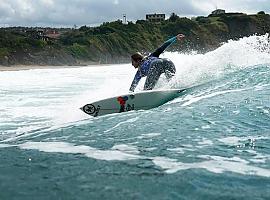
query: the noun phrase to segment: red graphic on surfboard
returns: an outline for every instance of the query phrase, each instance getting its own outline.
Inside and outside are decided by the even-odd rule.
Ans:
[[[117,102],[118,101],[120,105],[120,108],[119,112],[122,112],[134,110],[134,104],[132,104],[132,106],[129,104],[126,105],[126,103],[128,100],[130,96],[130,99],[134,99],[134,95],[130,95],[129,97],[127,96],[121,96],[117,98]]]
[[[120,111],[118,112],[124,112],[125,110],[125,106],[126,102],[128,99],[128,97],[126,96],[121,97],[123,96],[121,96],[117,98],[118,103],[119,101],[120,107]]]

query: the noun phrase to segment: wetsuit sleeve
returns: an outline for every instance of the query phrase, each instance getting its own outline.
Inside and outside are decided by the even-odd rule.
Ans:
[[[129,91],[135,92],[134,91],[139,82],[142,77],[140,72],[138,69],[137,73],[136,73],[131,85]]]
[[[177,40],[177,37],[176,36],[172,38],[163,43],[160,47],[155,50],[150,56],[157,57],[159,57],[160,54],[164,52],[164,50]]]

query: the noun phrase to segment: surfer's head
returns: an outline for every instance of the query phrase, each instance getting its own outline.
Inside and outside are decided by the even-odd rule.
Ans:
[[[137,52],[131,56],[132,64],[135,68],[139,68],[138,67],[140,63],[143,59],[145,57],[139,52]]]

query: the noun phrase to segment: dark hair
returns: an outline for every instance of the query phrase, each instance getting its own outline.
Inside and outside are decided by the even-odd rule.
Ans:
[[[140,61],[145,57],[139,52],[137,52],[131,56],[131,59],[135,61],[136,62]]]

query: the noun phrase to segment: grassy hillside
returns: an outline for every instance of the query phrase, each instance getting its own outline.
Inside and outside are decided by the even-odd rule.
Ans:
[[[78,29],[65,29],[57,40],[50,39],[45,40],[37,35],[38,32],[32,29],[23,27],[5,28],[0,29],[0,65],[13,65],[17,64],[28,65],[76,65],[94,63],[116,63],[129,62],[131,54],[137,51],[148,53],[152,51],[159,46],[162,42],[178,33],[183,33],[188,37],[180,44],[175,44],[170,47],[169,51],[181,51],[185,52],[192,51],[205,52],[217,48],[222,42],[226,42],[229,39],[234,39],[255,34],[264,34],[270,32],[270,16],[264,13],[253,15],[248,15],[240,13],[227,13],[229,14],[211,15],[207,17],[198,17],[193,19],[181,18],[175,15],[162,23],[153,23],[143,20],[139,20],[135,23],[129,22],[125,25],[120,21],[108,22],[104,23],[98,27],[89,27],[83,26]]]

